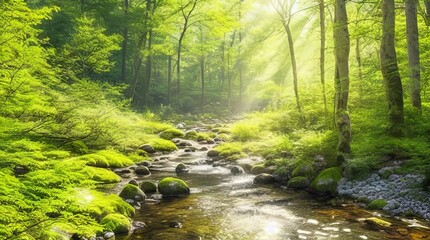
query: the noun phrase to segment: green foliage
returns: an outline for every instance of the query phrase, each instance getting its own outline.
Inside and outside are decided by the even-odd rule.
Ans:
[[[160,137],[167,140],[170,140],[174,138],[181,138],[185,136],[185,135],[181,130],[174,128],[169,128],[171,129],[164,130],[164,131],[160,133]]]
[[[313,180],[310,186],[311,188],[312,189],[318,192],[323,193],[328,193],[335,194],[336,192],[337,185],[338,181],[342,178],[342,172],[340,168],[338,167],[334,167],[323,170],[314,180]]]
[[[72,152],[80,154],[88,154],[89,152],[88,146],[82,141],[81,140],[77,140],[72,142],[71,142],[67,144],[67,146]]]
[[[238,123],[234,124],[231,130],[231,136],[233,140],[244,142],[259,139],[261,136],[261,129],[257,123],[251,120],[247,120],[249,121],[242,121]]]
[[[322,132],[314,131],[298,131],[294,132],[291,138],[293,141],[293,152],[295,156],[299,159],[307,160],[308,159],[314,159],[317,155],[321,155],[326,159],[334,161],[335,157],[337,140],[335,133],[332,131],[327,130]]]
[[[168,140],[162,139],[153,139],[150,143],[150,145],[155,149],[153,150],[160,151],[164,151],[169,152],[174,151],[178,149],[174,143]]]
[[[119,168],[129,166],[133,164],[134,164],[132,160],[126,156],[116,151],[112,150],[103,150],[97,152],[93,154],[89,154],[79,157],[80,160],[85,160],[89,166],[101,167],[105,167]]]
[[[314,174],[314,170],[312,164],[308,162],[302,161],[297,166],[292,172],[292,176],[295,177],[301,176],[310,179],[312,179]]]
[[[214,150],[218,151],[220,153],[219,156],[224,159],[231,160],[236,160],[247,156],[246,155],[244,152],[244,148],[242,144],[238,143],[222,143],[214,148]]]
[[[367,206],[368,209],[375,210],[382,210],[385,205],[387,205],[387,201],[383,199],[378,199],[371,201]]]
[[[88,167],[83,168],[81,172],[87,175],[89,180],[90,179],[104,183],[116,183],[120,182],[121,178],[118,175],[111,171],[107,169],[92,167],[88,166]]]
[[[114,214],[109,214],[101,220],[100,224],[103,225],[104,229],[108,231],[111,231],[117,234],[121,234],[128,233],[131,229],[131,224],[129,219],[123,215],[122,214],[118,214],[112,213]]]

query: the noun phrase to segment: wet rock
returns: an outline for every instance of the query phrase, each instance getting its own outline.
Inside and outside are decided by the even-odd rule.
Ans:
[[[215,158],[219,156],[220,152],[216,150],[212,149],[208,151],[207,156],[211,158]]]
[[[342,177],[341,173],[341,169],[338,167],[334,167],[326,169],[325,170],[321,172],[311,184],[310,186],[312,190],[317,192],[320,193],[332,193],[332,194],[336,193],[337,185],[337,184]]]
[[[215,141],[211,139],[210,139],[206,141],[206,144],[215,144]]]
[[[275,177],[274,179],[273,175],[265,173],[261,173],[256,176],[253,181],[254,184],[271,184],[276,182]]]
[[[17,175],[22,175],[28,173],[30,170],[25,166],[15,166],[14,169],[14,174]]]
[[[231,173],[236,174],[241,174],[245,173],[245,170],[240,166],[233,166],[231,169]]]
[[[182,163],[180,163],[176,166],[175,171],[178,174],[188,173],[190,172],[190,168],[184,164]]]
[[[153,164],[149,161],[141,161],[143,162],[136,163],[136,165],[141,166],[149,167]]]
[[[295,177],[289,180],[288,183],[287,187],[289,188],[298,189],[303,189],[309,187],[310,181],[309,182],[308,178],[301,176],[297,176],[299,177]]]
[[[137,201],[141,201],[145,200],[146,196],[144,192],[138,187],[134,185],[130,184],[126,184],[120,193],[119,196],[125,199],[129,199]]]
[[[157,187],[155,183],[148,181],[142,181],[140,185],[140,189],[146,194],[156,193],[157,191]]]
[[[207,147],[203,147],[198,150],[202,151],[208,151],[208,148]]]
[[[164,196],[162,197],[168,196],[166,197],[175,196],[186,195],[190,194],[190,189],[188,186],[183,180],[176,178],[170,177],[168,177],[163,179],[159,182],[158,187],[159,192]]]
[[[143,222],[139,221],[133,221],[132,225],[137,229],[144,228],[148,226]]]
[[[186,124],[182,122],[181,122],[177,124],[176,127],[176,128],[180,129],[184,129],[186,126]]]
[[[126,174],[131,173],[131,169],[121,169],[120,172],[120,174]]]
[[[169,227],[172,228],[182,228],[182,223],[180,222],[174,221],[176,222],[169,222]]]
[[[281,184],[286,185],[291,177],[291,175],[289,171],[287,171],[284,173],[277,172],[273,173],[273,175],[276,181],[277,182]]]
[[[149,168],[144,166],[140,166],[135,169],[135,173],[138,175],[150,175],[151,173],[149,169],[147,169]]]
[[[308,162],[301,162],[292,172],[292,177],[296,177],[300,176],[305,177],[309,179],[311,179],[312,178],[314,174],[314,170],[312,164]]]
[[[103,236],[103,238],[107,240],[107,239],[112,240],[116,239],[115,238],[115,233],[113,232],[106,232]]]
[[[274,173],[276,169],[275,166],[271,166],[267,167],[263,164],[257,164],[259,165],[255,165],[251,168],[250,173],[256,175],[263,173],[272,174]]]
[[[148,153],[154,153],[156,152],[153,147],[149,144],[145,144],[141,146],[140,145],[139,149],[144,151]]]
[[[177,143],[176,142],[176,146],[181,147],[193,146],[192,145],[190,142],[186,141],[181,141]]]
[[[131,180],[127,183],[129,184],[137,186],[139,186],[139,184],[136,180],[132,179],[134,180]]]

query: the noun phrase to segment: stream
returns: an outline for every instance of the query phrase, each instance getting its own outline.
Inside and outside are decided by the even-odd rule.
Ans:
[[[425,228],[416,226],[424,223],[405,219],[383,216],[385,220],[391,222],[392,226],[388,229],[381,230],[364,223],[363,219],[370,217],[381,217],[381,213],[368,211],[352,203],[346,203],[334,208],[328,202],[329,198],[316,196],[304,191],[298,191],[270,185],[253,185],[254,175],[246,174],[235,175],[231,173],[229,166],[215,166],[206,155],[208,150],[198,150],[204,148],[210,149],[216,145],[186,140],[192,145],[171,153],[155,156],[150,176],[123,175],[123,181],[109,191],[119,193],[124,185],[132,179],[139,181],[147,180],[156,182],[166,177],[177,177],[185,181],[191,189],[191,195],[184,197],[163,199],[160,194],[147,195],[146,201],[137,209],[133,220],[146,223],[146,227],[135,229],[129,236],[116,236],[117,240],[145,239],[156,240],[230,239],[247,240],[312,239],[430,239],[430,232]],[[176,176],[175,167],[181,162],[188,165],[192,169],[189,173]],[[197,148],[196,152],[188,152],[192,147]],[[171,227],[172,223],[181,225],[181,227]]]

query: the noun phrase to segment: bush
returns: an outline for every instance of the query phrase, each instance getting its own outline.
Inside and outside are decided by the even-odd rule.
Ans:
[[[231,136],[233,140],[244,142],[259,139],[261,136],[259,125],[251,120],[247,121],[242,121],[238,123],[235,124],[231,129]]]

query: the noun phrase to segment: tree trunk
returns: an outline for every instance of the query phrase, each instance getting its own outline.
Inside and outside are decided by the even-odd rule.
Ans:
[[[320,42],[320,79],[322,86],[322,90],[324,105],[325,114],[328,115],[328,111],[326,95],[325,82],[325,37],[326,39],[325,34],[326,29],[325,24],[325,11],[324,0],[319,0],[319,4],[320,24],[320,28],[321,34],[320,32],[321,37]]]
[[[172,75],[171,77],[172,69],[172,57],[170,54],[168,57],[168,73],[167,71],[168,77],[168,91],[167,100],[169,106],[171,104],[172,88]]]
[[[149,52],[147,56],[146,57],[145,70],[145,74],[143,90],[143,101],[144,106],[148,106],[148,101],[149,91],[152,73],[152,56],[150,52],[151,51],[152,41],[152,30],[150,30],[148,36],[148,41],[147,39],[148,44],[147,49]]]
[[[201,108],[203,111],[205,100],[205,57],[203,56],[201,56],[200,61],[200,71],[201,77],[200,75],[201,81]]]
[[[335,3],[334,34],[335,58],[335,123],[338,133],[338,151],[340,155],[347,155],[351,153],[350,143],[351,137],[350,119],[348,109],[349,85],[349,68],[348,63],[350,48],[350,44],[348,28],[348,23],[345,0],[336,0]]]
[[[394,42],[395,38],[395,8],[394,0],[383,0],[381,5],[382,11],[382,36],[380,52],[381,65],[381,69],[384,80],[387,99],[388,100],[389,120],[389,132],[391,135],[398,136],[402,135],[402,125],[404,121],[403,98],[403,92],[401,80],[398,68]]]
[[[124,0],[124,20],[123,39],[122,45],[121,62],[121,82],[124,83],[126,82],[126,62],[127,54],[128,34],[128,16],[129,0]]]
[[[360,96],[362,96],[364,92],[363,86],[362,71],[362,63],[361,56],[360,43],[360,39],[358,36],[356,39],[356,46],[355,50],[356,54],[356,58],[358,70],[359,88],[359,92]]]
[[[419,47],[418,36],[417,13],[417,0],[405,0],[406,24],[406,29],[407,45],[408,53],[409,75],[411,83],[411,94],[412,106],[420,110],[421,110],[420,80],[420,64]]]
[[[425,10],[425,20],[427,21],[425,21],[427,26],[430,26],[430,0],[424,0]]]

